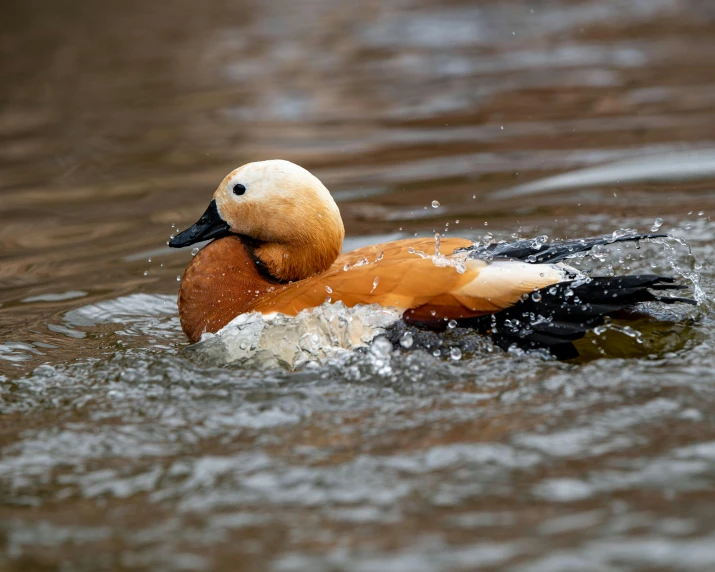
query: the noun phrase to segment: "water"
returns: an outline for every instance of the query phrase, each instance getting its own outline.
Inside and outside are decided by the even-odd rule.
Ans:
[[[715,566],[715,382],[715,323],[712,318],[715,185],[713,162],[715,12],[707,1],[688,0],[473,3],[455,2],[368,3],[357,12],[352,1],[244,2],[97,3],[75,0],[63,3],[14,2],[0,20],[0,195],[0,567],[9,570],[236,570],[392,570],[712,570]],[[612,246],[571,262],[578,270],[597,265],[606,273],[655,272],[680,275],[701,302],[699,308],[652,307],[653,318],[608,325],[580,343],[583,359],[563,364],[540,354],[504,353],[459,326],[437,335],[406,329],[352,351],[282,363],[223,362],[187,347],[176,313],[177,280],[192,253],[167,249],[168,237],[197,219],[222,176],[243,162],[267,158],[287,158],[315,171],[337,198],[347,230],[346,248],[412,236],[465,236],[482,244],[515,238],[564,238],[654,227],[688,242]]]

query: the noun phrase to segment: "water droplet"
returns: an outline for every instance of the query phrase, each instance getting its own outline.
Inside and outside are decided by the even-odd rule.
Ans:
[[[147,259],[147,262],[152,262],[152,258],[151,257]]]
[[[439,349],[435,349],[432,353],[433,356],[436,357],[440,357],[441,352],[440,351]]]
[[[180,280],[181,282],[181,276],[177,275],[176,279],[178,283]]]
[[[412,333],[408,331],[403,334],[400,339],[400,344],[403,348],[408,349],[412,347],[413,343],[414,342]]]
[[[332,288],[330,286],[326,285],[325,288],[326,292],[330,294],[331,293],[333,292]]]
[[[453,329],[457,327],[458,324],[457,324],[456,320],[450,320],[448,323],[448,327],[449,329]]]
[[[435,310],[431,310],[430,313],[432,316],[436,316],[436,312]]]
[[[378,262],[382,260],[384,256],[384,251],[380,250],[376,258],[375,262]]]
[[[409,247],[408,249],[408,253],[413,254],[415,253],[415,249],[413,247]]]
[[[453,347],[450,351],[450,358],[455,361],[457,361],[461,359],[462,355],[462,351],[457,347]]]
[[[652,226],[651,227],[651,232],[656,232],[659,230],[663,223],[663,219],[659,217],[660,218],[656,218]]]
[[[146,276],[148,275],[148,271],[144,271],[143,275]]]
[[[372,286],[370,293],[373,293],[377,287],[379,282],[379,276],[376,276],[373,281]]]
[[[459,218],[458,220],[457,218],[455,221],[455,224],[459,224],[460,222]]]
[[[351,265],[350,263],[346,263],[343,268],[344,271],[348,271],[351,267]]]
[[[532,300],[536,302],[540,302],[542,300],[542,296],[540,292],[539,291],[535,291],[532,295]]]
[[[192,257],[199,253],[199,249],[200,248],[196,247],[191,250]]]
[[[431,204],[433,208],[437,209],[440,205],[439,201],[435,200],[433,200]]]

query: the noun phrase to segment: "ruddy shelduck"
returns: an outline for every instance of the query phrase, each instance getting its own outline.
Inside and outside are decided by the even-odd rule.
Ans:
[[[182,278],[178,301],[181,325],[190,341],[195,342],[206,332],[216,332],[235,317],[246,312],[292,315],[330,301],[342,301],[345,305],[374,304],[396,308],[409,323],[435,329],[443,328],[452,320],[490,335],[501,347],[546,348],[562,359],[578,355],[572,343],[609,316],[625,311],[637,303],[657,300],[667,303],[691,300],[657,295],[658,291],[684,288],[670,278],[652,275],[586,278],[562,261],[599,244],[647,239],[663,235],[642,235],[634,233],[547,243],[537,240],[522,240],[479,247],[463,238],[415,238],[368,246],[341,255],[344,231],[339,209],[323,183],[304,168],[282,159],[248,163],[228,174],[219,185],[208,208],[197,223],[171,239],[170,246],[179,248],[214,238],[192,260]]]

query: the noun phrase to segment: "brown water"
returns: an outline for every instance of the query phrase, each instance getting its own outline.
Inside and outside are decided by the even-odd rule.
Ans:
[[[634,325],[641,338],[613,331],[582,344],[588,358],[571,364],[500,352],[477,351],[456,362],[420,351],[393,355],[369,353],[295,372],[203,367],[185,357],[174,301],[178,277],[192,255],[165,247],[169,234],[197,219],[224,173],[249,160],[284,157],[313,170],[332,191],[342,211],[350,246],[436,230],[471,237],[591,235],[628,227],[646,231],[661,217],[661,229],[688,240],[693,254],[677,242],[614,252],[600,264],[620,272],[655,271],[699,281],[703,298],[714,294],[712,214],[715,203],[715,7],[708,0],[442,2],[178,0],[163,2],[18,2],[4,7],[0,27],[0,564],[3,570],[463,570],[507,568],[522,571],[715,570],[715,327],[706,300],[696,311],[676,308]]]

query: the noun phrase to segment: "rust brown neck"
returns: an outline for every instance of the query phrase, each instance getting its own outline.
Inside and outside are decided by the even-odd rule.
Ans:
[[[181,324],[183,330],[191,342],[196,342],[204,332],[216,332],[238,315],[248,310],[257,297],[281,285],[258,267],[252,252],[252,246],[243,242],[239,236],[230,236],[212,242],[205,247],[194,257],[184,273],[179,292],[178,304]]]

